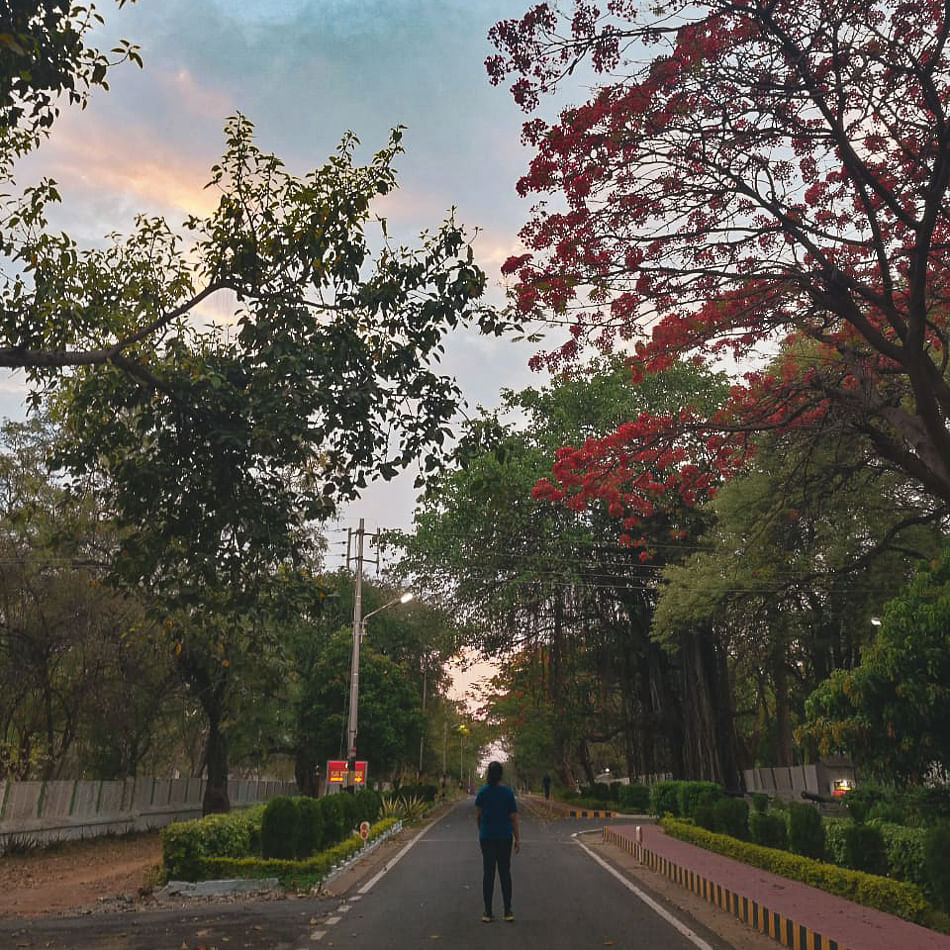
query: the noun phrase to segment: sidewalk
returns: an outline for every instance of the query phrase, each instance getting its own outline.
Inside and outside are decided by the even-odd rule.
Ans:
[[[950,938],[883,912],[862,906],[812,887],[730,859],[666,835],[659,826],[644,823],[641,827],[642,843],[640,856],[644,863],[737,917],[755,929],[797,950],[950,950]],[[636,824],[605,826],[603,839],[637,855]]]

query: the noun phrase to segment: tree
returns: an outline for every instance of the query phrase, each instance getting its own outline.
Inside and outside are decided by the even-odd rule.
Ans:
[[[144,594],[154,616],[167,626],[180,670],[201,701],[209,722],[205,810],[227,808],[227,742],[223,731],[240,657],[258,657],[256,642],[287,613],[315,606],[310,523],[326,517],[376,477],[388,479],[423,455],[433,467],[461,397],[455,382],[435,371],[446,332],[473,321],[485,332],[502,332],[506,323],[478,303],[485,285],[463,231],[451,218],[412,249],[390,243],[382,219],[379,235],[367,233],[375,200],[395,189],[401,129],[362,167],[353,160],[358,139],[348,133],[328,163],[301,176],[291,174],[277,157],[256,147],[251,123],[239,114],[226,122],[226,154],[212,170],[209,186],[219,193],[218,207],[206,218],[190,217],[178,227],[158,218],[139,217],[131,234],[88,249],[47,228],[47,207],[59,199],[54,182],[44,181],[5,201],[0,218],[0,249],[10,265],[0,284],[0,366],[23,368],[32,386],[34,405],[49,394],[64,434],[56,459],[74,478],[93,479],[121,533],[110,577],[117,585]],[[73,98],[83,102],[90,86],[103,84],[108,61],[81,41],[94,13],[55,2],[24,7],[26,19],[2,40],[6,119],[23,133],[3,144],[9,157],[35,145],[56,114],[53,92],[78,89]],[[229,326],[207,326],[200,306],[213,295],[230,295],[236,310]],[[22,50],[49,52],[51,74],[25,74]],[[134,47],[122,46],[115,55],[137,60]]]
[[[0,774],[48,779],[85,774],[110,779],[134,775],[144,764],[170,761],[180,742],[171,715],[181,696],[168,648],[149,619],[140,598],[111,591],[104,583],[104,567],[114,533],[90,493],[69,496],[45,468],[53,431],[46,420],[35,419],[28,423],[6,423],[0,433],[0,758]]]
[[[736,697],[747,768],[757,764],[794,765],[793,728],[801,719],[805,697],[837,667],[852,668],[872,632],[871,619],[908,579],[911,559],[933,554],[942,544],[942,507],[869,459],[863,445],[853,436],[815,444],[790,434],[780,440],[759,436],[756,456],[743,473],[724,485],[707,507],[711,520],[698,548],[680,564],[667,566],[653,621],[653,633],[663,641],[678,639],[683,630],[699,629],[720,642],[729,658],[729,687]]]
[[[107,70],[125,59],[141,65],[138,48],[125,41],[111,51],[113,59],[95,49],[84,45],[85,34],[101,19],[92,2],[81,6],[70,0],[3,0],[0,4],[0,173],[7,173],[11,159],[35,146],[50,128],[59,112],[59,100],[64,97],[69,104],[84,106],[94,85],[107,88]],[[130,0],[115,0],[120,8]]]
[[[604,14],[588,0],[575,0],[570,17],[541,2],[519,20],[502,21],[490,33],[499,53],[486,61],[493,83],[514,75],[513,96],[529,112],[583,62],[601,81],[586,104],[566,108],[552,125],[537,117],[525,123],[525,137],[537,152],[518,192],[557,195],[560,201],[539,204],[521,236],[529,252],[508,260],[504,270],[517,276],[516,301],[521,314],[553,317],[570,325],[569,340],[536,360],[555,368],[575,358],[585,342],[637,341],[631,363],[636,376],[655,372],[679,358],[754,357],[757,350],[784,344],[770,370],[749,372],[734,385],[727,403],[710,414],[688,404],[679,413],[645,416],[560,461],[561,469],[591,495],[610,490],[633,513],[652,500],[656,488],[645,480],[623,483],[627,459],[647,451],[661,462],[663,488],[689,497],[703,472],[671,450],[684,429],[703,435],[711,470],[731,474],[749,457],[756,432],[846,428],[866,438],[876,455],[945,503],[950,502],[947,249],[950,172],[946,105],[950,92],[950,11],[936,0],[913,4],[848,0],[710,0],[651,4],[649,17],[638,0],[612,1]]]
[[[549,467],[556,449],[570,439],[595,438],[632,414],[679,405],[684,398],[713,401],[720,397],[722,381],[712,373],[681,365],[631,388],[619,359],[587,365],[577,375],[563,374],[548,388],[507,394],[501,412],[518,412],[520,420],[506,424],[498,413],[471,421],[456,450],[455,464],[435,480],[415,516],[415,534],[407,540],[403,569],[446,599],[472,629],[472,644],[485,654],[506,660],[520,655],[535,678],[534,691],[554,710],[549,764],[569,787],[581,776],[593,782],[593,753],[618,744],[631,775],[667,771],[733,782],[736,774],[729,707],[723,704],[721,718],[707,717],[691,700],[697,689],[718,693],[722,657],[703,650],[691,634],[666,650],[649,637],[659,566],[680,559],[703,524],[703,512],[681,503],[659,504],[644,514],[638,533],[642,553],[617,543],[622,531],[608,505],[563,505],[551,488],[530,489]]]
[[[359,756],[370,762],[377,778],[388,777],[410,768],[414,775],[422,728],[421,695],[399,664],[376,649],[368,637],[361,650],[359,689]],[[314,667],[312,676],[305,681],[300,700],[299,726],[312,748],[316,762],[339,758],[344,748],[347,719],[349,662],[352,640],[352,629],[343,628],[331,635]]]
[[[946,631],[950,628],[950,548],[933,561],[919,568],[917,575],[902,593],[887,604],[878,636],[862,655],[861,663],[852,670],[836,670],[809,698],[806,704],[807,721],[799,731],[800,740],[815,742],[822,752],[846,752],[869,774],[887,781],[920,782],[933,763],[945,769],[950,761],[950,648]]]

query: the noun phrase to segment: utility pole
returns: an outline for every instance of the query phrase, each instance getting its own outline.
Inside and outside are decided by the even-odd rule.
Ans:
[[[349,708],[347,734],[347,786],[352,789],[355,783],[356,758],[357,754],[356,746],[358,714],[360,645],[362,630],[362,581],[364,557],[364,542],[365,532],[364,519],[361,518],[357,532],[351,532],[348,539],[347,562],[349,567],[350,555],[350,545],[355,533],[356,547],[354,578],[354,592],[353,637],[350,675]]]

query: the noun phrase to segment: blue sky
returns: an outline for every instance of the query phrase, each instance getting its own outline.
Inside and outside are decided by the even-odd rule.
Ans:
[[[280,155],[298,173],[322,163],[348,128],[361,139],[364,157],[386,142],[391,126],[404,124],[406,154],[397,162],[401,188],[380,207],[396,237],[410,241],[422,228],[436,226],[454,205],[457,220],[478,232],[475,255],[488,274],[494,301],[503,302],[499,264],[520,249],[516,233],[530,210],[513,190],[529,159],[519,140],[522,117],[505,89],[490,86],[482,63],[491,50],[485,35],[498,18],[522,15],[528,0],[142,0],[119,11],[106,0],[98,0],[107,23],[94,42],[105,49],[122,36],[140,45],[146,68],[123,67],[113,72],[109,93],[97,93],[87,110],[63,115],[48,143],[19,171],[20,182],[42,172],[59,181],[64,202],[53,223],[82,240],[96,241],[111,230],[126,231],[136,211],[163,214],[172,222],[207,208],[211,193],[202,191],[210,166],[223,151],[222,130],[225,118],[239,109],[255,123],[260,145]],[[525,366],[534,347],[462,333],[450,341],[442,369],[458,378],[471,404],[494,405],[500,388],[541,383]],[[354,525],[362,515],[370,528],[408,526],[412,507],[411,478],[373,489],[344,512],[343,525]],[[19,393],[15,381],[0,383],[0,413],[17,416]]]

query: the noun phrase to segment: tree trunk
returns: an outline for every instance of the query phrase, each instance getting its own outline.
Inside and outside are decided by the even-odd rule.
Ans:
[[[203,816],[213,813],[227,812],[231,809],[228,793],[228,758],[226,737],[220,729],[220,720],[218,716],[209,717],[209,729],[206,746],[205,761],[207,772],[207,778],[202,807]]]

